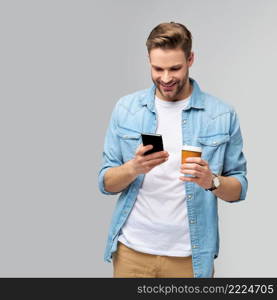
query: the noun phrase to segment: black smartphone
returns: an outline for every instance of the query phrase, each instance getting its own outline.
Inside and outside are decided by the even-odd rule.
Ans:
[[[147,155],[156,152],[162,151],[164,150],[163,145],[162,135],[160,134],[153,134],[141,133],[142,141],[144,146],[149,145],[149,144],[153,145],[153,147],[152,149],[147,151],[144,155]]]

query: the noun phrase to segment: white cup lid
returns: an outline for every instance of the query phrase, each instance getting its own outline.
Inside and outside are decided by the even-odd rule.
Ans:
[[[187,145],[183,145],[182,150],[192,151],[197,152],[201,152],[202,154],[202,148],[200,147],[193,146]]]

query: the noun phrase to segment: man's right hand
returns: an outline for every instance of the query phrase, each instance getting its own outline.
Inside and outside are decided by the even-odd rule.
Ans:
[[[164,151],[157,152],[146,155],[143,154],[154,147],[151,145],[144,146],[141,144],[136,151],[135,157],[127,162],[120,166],[110,168],[105,174],[104,179],[104,187],[106,191],[111,192],[117,193],[123,191],[129,184],[135,180],[138,175],[147,173],[156,166],[161,164],[167,160],[169,155],[168,152]]]
[[[144,146],[141,144],[136,151],[135,156],[133,159],[128,162],[129,166],[131,169],[132,173],[136,176],[140,174],[145,174],[147,173],[155,167],[163,163],[168,160],[169,155],[167,151],[161,151],[153,153],[146,155],[144,155],[144,153],[152,149],[154,147],[151,145]]]

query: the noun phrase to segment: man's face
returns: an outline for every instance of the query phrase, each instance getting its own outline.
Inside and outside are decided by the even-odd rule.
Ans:
[[[189,68],[193,62],[193,53],[191,53],[191,56],[187,59],[182,49],[167,49],[155,48],[150,51],[149,57],[149,61],[151,65],[151,76],[154,83],[157,87],[156,93],[158,97],[164,100],[171,101],[184,99],[184,97],[187,91],[184,87],[189,87],[188,79],[189,77]]]

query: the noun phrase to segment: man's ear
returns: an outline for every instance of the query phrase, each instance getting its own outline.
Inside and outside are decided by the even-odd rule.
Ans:
[[[194,59],[194,52],[191,51],[189,56],[188,59],[187,63],[188,61],[188,66],[191,67],[192,63],[193,65]]]

